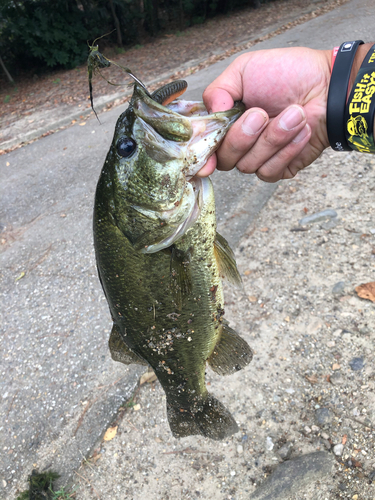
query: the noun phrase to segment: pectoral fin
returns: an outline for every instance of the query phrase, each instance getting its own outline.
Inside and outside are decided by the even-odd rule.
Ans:
[[[225,375],[234,373],[245,367],[252,360],[253,354],[251,349],[245,340],[238,335],[226,322],[223,322],[221,326],[222,330],[220,339],[216,345],[211,355],[207,360],[212,370],[221,375]]]
[[[214,244],[214,251],[219,270],[220,276],[222,277],[237,287],[242,288],[242,280],[238,270],[233,252],[225,238],[218,233],[216,233],[216,238]]]
[[[114,322],[108,343],[110,352],[113,360],[127,364],[133,364],[148,365],[148,363],[138,356],[138,355],[131,351],[122,338],[119,330],[117,325]]]

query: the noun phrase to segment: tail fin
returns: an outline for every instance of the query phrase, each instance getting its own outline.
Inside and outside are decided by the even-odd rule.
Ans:
[[[195,407],[193,411],[190,409],[176,407],[167,402],[167,414],[170,427],[173,434],[177,438],[200,434],[214,440],[221,440],[232,435],[239,430],[237,425],[232,416],[222,403],[213,396],[209,392],[197,411]]]

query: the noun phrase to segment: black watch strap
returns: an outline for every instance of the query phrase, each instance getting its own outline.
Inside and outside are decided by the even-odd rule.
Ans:
[[[375,45],[373,45],[366,55],[358,72],[346,106],[345,123],[346,135],[347,143],[351,148],[361,152],[371,153],[375,153],[375,144],[373,132],[373,128],[375,111]]]
[[[332,148],[336,151],[351,151],[346,139],[345,111],[349,81],[353,62],[358,46],[364,43],[362,40],[343,42],[339,48],[332,71],[328,94],[327,107],[327,130],[329,142]]]

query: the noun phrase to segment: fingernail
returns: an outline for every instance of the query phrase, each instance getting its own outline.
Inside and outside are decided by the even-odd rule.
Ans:
[[[286,131],[290,131],[301,123],[305,118],[304,111],[303,113],[302,109],[296,106],[291,106],[279,120],[280,127]]]
[[[293,140],[294,143],[299,143],[303,141],[309,133],[310,132],[310,128],[308,124],[305,125],[305,126],[298,134]]]
[[[242,128],[243,132],[247,135],[254,135],[258,133],[264,125],[266,121],[266,117],[260,112],[256,111],[249,113],[245,119],[242,124]]]

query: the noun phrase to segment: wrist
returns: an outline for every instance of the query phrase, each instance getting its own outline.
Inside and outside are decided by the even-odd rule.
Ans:
[[[322,125],[322,132],[321,141],[325,149],[330,146],[328,138],[327,126],[326,121],[328,93],[332,69],[332,49],[326,50],[321,50],[322,60],[322,77],[324,84],[324,98],[325,106],[321,108],[322,114],[320,121]]]

